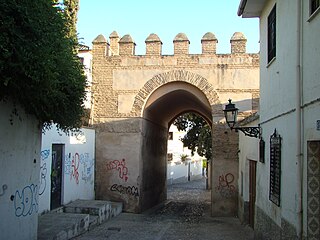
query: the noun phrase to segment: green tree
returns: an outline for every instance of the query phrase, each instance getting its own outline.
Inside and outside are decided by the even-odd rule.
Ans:
[[[64,15],[66,19],[66,23],[68,36],[69,38],[73,38],[77,39],[77,33],[76,29],[77,19],[77,14],[79,7],[79,0],[65,0],[63,1],[64,9]]]
[[[207,160],[211,159],[212,155],[212,144],[211,129],[207,122],[203,118],[197,114],[193,113],[188,113],[181,115],[175,119],[173,123],[177,126],[178,130],[185,131],[187,132],[185,136],[180,140],[183,142],[184,146],[191,150],[192,156],[196,152],[201,156],[206,158]]]
[[[74,38],[70,37],[66,18],[62,8],[58,6],[57,0],[37,0],[36,2],[28,0],[0,0],[0,101],[4,101],[9,100],[22,106],[27,113],[35,115],[43,125],[44,128],[49,128],[54,121],[61,130],[67,130],[81,126],[81,118],[83,114],[83,103],[85,96],[85,88],[86,80],[82,70],[82,66],[74,50],[78,42]]]

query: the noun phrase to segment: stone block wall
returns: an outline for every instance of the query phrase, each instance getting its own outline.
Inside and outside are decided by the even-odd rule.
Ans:
[[[246,116],[257,110],[259,91],[259,54],[246,53],[242,45],[246,40],[236,41],[230,46],[235,46],[231,54],[216,54],[216,45],[218,41],[212,33],[205,34],[201,41],[203,47],[202,54],[189,54],[189,40],[185,34],[179,33],[174,40],[174,55],[161,55],[162,42],[156,34],[151,34],[146,40],[146,55],[134,56],[135,44],[130,35],[126,35],[121,38],[114,31],[110,36],[110,45],[104,37],[98,37],[93,43],[93,84],[92,88],[93,96],[92,121],[97,130],[96,180],[97,198],[102,199],[119,200],[124,202],[125,211],[138,212],[158,203],[166,198],[166,153],[164,147],[166,143],[167,124],[174,119],[160,119],[163,114],[156,111],[165,111],[173,106],[158,105],[150,111],[146,110],[151,104],[175,92],[188,92],[189,109],[201,113],[212,125],[214,156],[212,163],[213,172],[211,178],[213,215],[228,216],[236,214],[238,204],[237,199],[238,161],[237,152],[238,134],[230,132],[224,123],[223,108],[230,97],[240,110],[240,116]],[[106,170],[105,162],[124,159],[130,175],[130,182],[115,182],[114,173]],[[129,186],[138,191],[140,195],[126,196],[118,192],[118,188],[114,188],[113,184],[119,184],[126,190]],[[138,131],[132,135],[128,134],[132,126],[122,124],[131,121],[141,124]],[[182,113],[178,105],[176,111],[170,113],[171,118]],[[156,155],[152,155],[153,147],[162,148]],[[245,37],[237,33],[233,40]],[[224,183],[228,183],[229,189],[223,189]],[[154,176],[155,180],[150,182],[150,174]],[[114,124],[118,124],[124,129],[116,128]],[[137,141],[130,141],[129,135]],[[135,154],[127,154],[135,150]],[[192,106],[195,100],[198,104]],[[171,101],[178,102],[176,98]]]
[[[212,167],[214,170],[212,173],[212,216],[237,216],[238,204],[238,192],[239,194],[238,185],[238,133],[232,132],[226,124],[213,124],[212,128],[213,134],[213,152]]]

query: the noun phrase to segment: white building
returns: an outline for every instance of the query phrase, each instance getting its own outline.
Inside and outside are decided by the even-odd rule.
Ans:
[[[177,130],[177,126],[172,124],[169,129],[168,143],[167,150],[168,154],[167,175],[167,183],[170,184],[180,182],[186,182],[191,180],[200,179],[202,176],[202,163],[205,158],[201,157],[195,152],[192,157],[191,150],[183,146],[183,142],[181,140],[187,132]]]
[[[86,95],[86,100],[84,103],[85,108],[87,109],[91,109],[91,97],[92,77],[92,54],[91,50],[88,46],[84,45],[80,45],[80,47],[78,50],[78,55],[82,64],[83,64],[84,68],[84,72],[87,78]]]
[[[78,199],[86,199],[90,200],[94,199],[94,186],[95,130],[83,127],[79,133],[75,133],[69,132],[69,135],[58,131],[54,125],[51,130],[46,131],[42,136],[41,153],[39,195],[39,213],[46,212]],[[84,45],[80,45],[78,52],[78,56],[84,67],[84,72],[87,78],[86,95],[86,100],[84,104],[85,109],[91,110],[91,97],[92,75],[92,54],[90,48]]]
[[[320,98],[320,49],[319,45],[320,33],[320,15],[319,0],[241,0],[239,7],[238,15],[246,18],[255,17],[260,18],[260,117],[259,121],[262,131],[262,138],[265,142],[265,151],[259,152],[266,158],[256,163],[256,179],[250,183],[256,182],[255,217],[254,226],[256,237],[260,239],[320,239]],[[249,185],[245,179],[239,179],[239,189],[248,189],[242,193],[248,194]],[[249,161],[244,152],[239,161]],[[243,174],[247,175],[250,171],[247,167]],[[244,195],[241,200],[249,200]],[[256,152],[254,157],[258,158]]]
[[[51,129],[42,134],[41,155],[40,167],[39,200],[39,214],[55,209],[78,199],[93,200],[95,196],[94,191],[95,145],[95,129],[81,128],[79,132],[69,132],[69,135],[59,131],[54,125]]]

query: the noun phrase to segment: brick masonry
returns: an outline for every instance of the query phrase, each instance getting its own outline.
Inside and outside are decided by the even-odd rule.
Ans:
[[[143,164],[150,164],[150,154],[154,160],[164,159],[166,142],[154,143],[157,131],[163,135],[167,126],[147,123],[144,114],[146,105],[152,94],[165,86],[173,86],[165,89],[169,92],[179,90],[180,86],[186,91],[190,91],[190,96],[200,99],[203,109],[210,109],[210,114],[203,112],[204,116],[210,121],[213,127],[213,144],[214,152],[212,180],[212,188],[218,191],[212,191],[212,200],[218,208],[214,208],[213,215],[236,215],[237,199],[238,158],[236,153],[238,137],[237,133],[231,133],[224,123],[223,108],[229,98],[233,99],[241,111],[240,116],[246,116],[258,110],[259,100],[259,55],[254,53],[246,53],[246,39],[242,33],[235,33],[230,40],[231,54],[216,54],[216,46],[218,42],[213,33],[206,33],[201,40],[202,54],[189,54],[189,40],[185,34],[179,32],[173,41],[174,47],[174,55],[162,55],[162,42],[156,34],[151,34],[146,40],[146,55],[135,56],[135,44],[130,35],[121,37],[114,31],[110,36],[110,46],[106,38],[100,35],[93,41],[93,82],[92,86],[93,104],[91,121],[98,128],[97,141],[97,196],[102,199],[119,200],[123,199],[125,210],[137,212],[143,209],[151,202],[157,203],[152,199],[143,196],[155,194],[151,192],[139,192],[139,198],[135,203],[132,199],[136,199],[137,195],[126,197],[110,191],[110,187],[116,178],[107,175],[115,173],[102,168],[106,162],[123,158],[119,149],[127,149],[127,152],[138,150],[132,154],[127,154],[126,158],[131,160],[126,161],[127,166],[132,166],[136,171],[129,171],[131,180],[126,183],[142,191],[146,185],[144,177],[154,175],[159,179],[157,169]],[[137,140],[137,146],[131,146],[133,142],[129,140],[130,124],[120,130],[114,125],[126,123],[129,119],[143,119],[138,121],[141,126],[134,136]],[[229,195],[226,189],[222,191],[219,185],[226,175],[232,178],[232,188]],[[106,147],[106,143],[110,143],[106,136],[114,138],[113,147]],[[156,188],[159,181],[149,182],[148,189]],[[161,189],[157,193],[159,198],[163,198],[165,190]],[[160,176],[161,188],[165,188],[164,176]],[[128,189],[125,184],[121,182],[122,187]],[[165,168],[165,164],[161,163],[160,168]],[[174,119],[165,119],[167,123]],[[144,169],[151,169],[147,174]],[[130,146],[124,142],[130,142]]]

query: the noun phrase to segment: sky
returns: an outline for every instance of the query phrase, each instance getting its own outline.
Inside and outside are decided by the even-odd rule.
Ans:
[[[201,39],[206,32],[213,32],[218,40],[217,49],[217,53],[230,53],[230,39],[235,32],[241,32],[247,37],[247,53],[259,53],[259,20],[256,18],[246,19],[238,16],[237,12],[240,0],[134,0],[80,0],[80,8],[78,14],[78,18],[77,29],[80,42],[92,47],[92,42],[99,34],[103,34],[109,41],[109,35],[115,30],[121,37],[126,34],[130,34],[136,44],[135,55],[145,55],[145,41],[149,34],[154,33],[158,35],[162,42],[162,55],[173,55],[173,40],[177,34],[182,32],[186,34],[190,42],[189,49],[189,54],[201,54]]]

